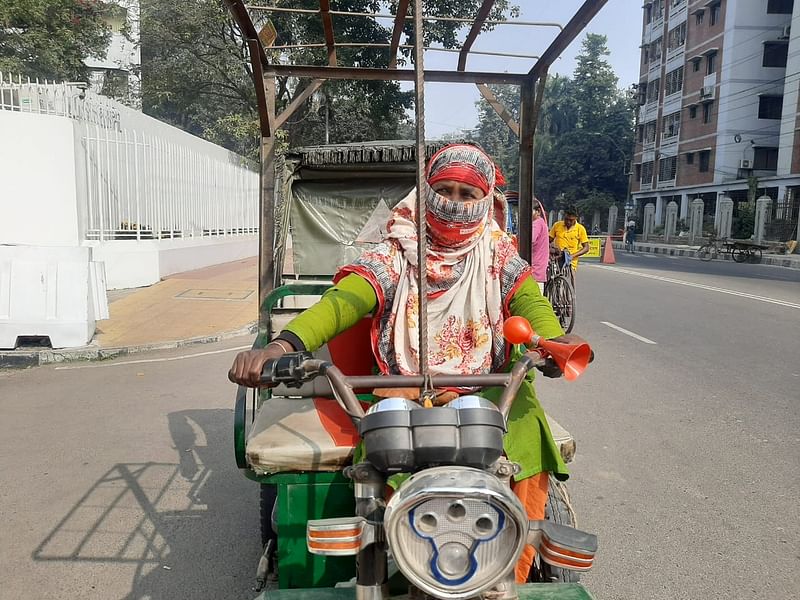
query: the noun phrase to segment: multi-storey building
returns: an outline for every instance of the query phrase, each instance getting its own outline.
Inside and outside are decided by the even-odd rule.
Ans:
[[[748,198],[748,186],[758,187],[757,196],[765,194],[796,212],[800,189],[800,0],[645,0],[644,7],[637,132],[630,189],[639,214],[647,203],[655,205],[655,225],[663,224],[666,204],[674,200],[680,207],[679,218],[686,218],[692,199],[703,198],[707,222],[714,220],[718,197],[729,196],[737,205]]]

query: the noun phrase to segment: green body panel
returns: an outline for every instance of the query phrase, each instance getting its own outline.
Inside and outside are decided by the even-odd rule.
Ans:
[[[519,600],[592,600],[592,597],[585,588],[578,584],[528,584],[523,586],[518,586]],[[255,600],[355,600],[355,588],[349,588],[302,589],[288,590],[268,590],[259,595]],[[392,600],[401,600],[402,596],[392,596]]]
[[[278,485],[278,543],[279,585],[281,589],[294,588],[331,587],[339,582],[350,580],[355,574],[355,557],[328,557],[315,555],[308,552],[306,544],[306,523],[310,519],[354,516],[355,506],[352,484],[338,473],[290,473],[270,476],[261,480]]]

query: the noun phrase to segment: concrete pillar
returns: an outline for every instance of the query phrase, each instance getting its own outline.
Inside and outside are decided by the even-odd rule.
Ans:
[[[601,214],[599,210],[595,210],[593,213],[592,218],[591,231],[595,231],[595,229],[599,230],[600,226],[600,222]]]
[[[552,227],[555,223],[557,219],[557,214],[555,210],[551,210],[550,212],[549,210],[548,221],[549,227]]]
[[[618,215],[618,208],[616,205],[609,206],[608,219],[607,235],[614,235],[616,232],[616,226]]]
[[[734,202],[729,196],[722,196],[718,198],[717,219],[715,223],[715,227],[718,237],[725,239],[729,238],[731,234],[732,224],[732,218]]]
[[[681,200],[679,218],[682,219],[687,219],[689,212],[689,198],[688,194],[681,194]]]
[[[655,225],[660,225],[663,221],[663,206],[664,204],[662,196],[656,196],[655,212],[654,219]]]
[[[648,236],[652,235],[653,229],[655,225],[655,212],[656,208],[653,203],[648,203],[644,208],[643,226],[642,233],[642,241],[647,241]]]
[[[762,196],[756,200],[754,235],[755,241],[760,243],[764,239],[765,231],[765,227],[769,220],[771,212],[772,199],[768,196]]]
[[[702,237],[703,233],[703,223],[704,203],[702,199],[696,198],[691,202],[690,217],[690,233],[689,235],[690,243],[694,243]]]
[[[559,221],[563,220],[564,216],[564,210],[559,210],[557,214],[557,220]]]
[[[676,233],[678,214],[679,207],[675,201],[670,201],[666,207],[666,211],[664,235],[664,241],[668,242],[675,237]]]

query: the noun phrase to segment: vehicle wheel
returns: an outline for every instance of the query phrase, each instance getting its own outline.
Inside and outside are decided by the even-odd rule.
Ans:
[[[702,245],[697,251],[697,255],[700,260],[705,262],[709,261],[713,258],[712,254],[712,250],[711,246],[707,245]]]
[[[277,486],[273,484],[261,484],[259,501],[260,511],[260,527],[262,547],[271,539],[277,541],[277,533],[273,527],[272,520],[273,510],[275,506],[277,498]]]
[[[574,289],[570,281],[565,276],[557,276],[551,282],[549,298],[554,311],[565,333],[569,333],[573,329],[575,320],[575,298]]]
[[[745,263],[748,259],[748,250],[744,248],[735,248],[733,251],[733,260],[738,263]]]
[[[557,480],[551,475],[549,479],[548,499],[545,508],[545,520],[573,527],[576,525],[575,515],[569,502],[569,496],[565,484]],[[537,555],[528,578],[528,582],[541,583],[578,583],[580,578],[579,573],[550,565],[542,560]]]
[[[751,251],[748,257],[748,261],[752,263],[760,263],[762,259],[762,250],[759,248],[755,248],[751,250]]]

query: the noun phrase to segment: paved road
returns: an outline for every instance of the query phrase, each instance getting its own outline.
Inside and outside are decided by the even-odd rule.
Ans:
[[[578,438],[578,454],[570,484],[583,526],[601,535],[601,553],[596,570],[583,579],[598,598],[716,599],[723,598],[775,600],[800,597],[800,275],[798,271],[721,262],[702,263],[694,259],[619,255],[616,266],[582,266],[578,273],[579,321],[576,331],[592,341],[599,357],[584,378],[573,384],[546,381],[539,384],[540,396],[554,415]],[[622,328],[654,343],[647,343],[610,326]]]
[[[592,341],[599,357],[583,379],[575,383],[540,381],[540,395],[550,411],[578,438],[578,455],[570,485],[582,526],[601,535],[601,551],[596,570],[583,579],[598,599],[779,599],[800,597],[800,360],[800,273],[766,267],[623,255],[613,268],[583,265],[579,272],[579,332]],[[231,414],[233,387],[223,378],[236,346],[248,345],[248,338],[196,348],[161,352],[111,362],[0,373],[0,598],[194,599],[247,600],[258,553],[256,485],[242,478],[231,461]],[[646,343],[603,322],[656,343]]]

